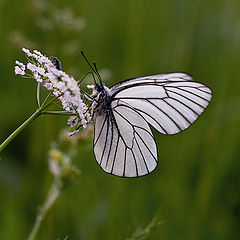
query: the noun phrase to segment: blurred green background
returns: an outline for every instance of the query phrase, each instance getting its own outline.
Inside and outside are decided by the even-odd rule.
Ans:
[[[35,91],[36,83],[32,80],[14,76],[14,60],[26,61],[21,48],[37,49],[49,56],[56,56],[61,59],[64,70],[78,79],[89,70],[79,53],[82,48],[90,60],[95,60],[99,66],[111,79],[105,82],[109,86],[127,78],[164,72],[182,71],[190,73],[196,80],[209,86],[213,92],[213,99],[206,111],[188,130],[173,136],[163,136],[155,131],[159,152],[160,164],[152,174],[136,179],[122,179],[104,173],[97,164],[94,158],[91,138],[77,145],[78,154],[74,161],[82,173],[63,193],[44,220],[37,239],[63,239],[67,236],[71,239],[126,239],[140,226],[146,225],[159,210],[161,218],[167,222],[152,233],[148,239],[178,240],[239,239],[240,231],[240,158],[240,118],[239,99],[240,79],[239,75],[240,61],[240,0],[167,0],[123,0],[119,1],[109,0],[94,1],[86,0],[51,1],[43,0],[0,0],[0,69],[1,73],[0,84],[0,132],[1,142],[36,109]],[[66,117],[39,117],[26,129],[1,153],[0,168],[0,225],[1,239],[26,239],[32,227],[38,208],[44,200],[53,179],[48,169],[47,152],[52,141],[56,140],[60,130],[66,126]]]

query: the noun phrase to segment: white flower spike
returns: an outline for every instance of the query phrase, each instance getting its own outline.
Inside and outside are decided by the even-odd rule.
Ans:
[[[22,51],[26,54],[30,61],[26,65],[16,60],[15,73],[17,75],[26,75],[25,69],[30,70],[30,74],[37,82],[42,83],[42,85],[61,101],[62,106],[64,110],[72,113],[73,115],[68,121],[68,125],[75,130],[68,134],[71,136],[78,132],[79,127],[83,126],[85,128],[90,121],[91,123],[91,114],[89,113],[87,105],[83,102],[82,97],[78,83],[73,77],[71,77],[60,69],[61,67],[60,61],[56,58],[54,58],[55,64],[47,57],[37,50],[31,51],[23,47]]]

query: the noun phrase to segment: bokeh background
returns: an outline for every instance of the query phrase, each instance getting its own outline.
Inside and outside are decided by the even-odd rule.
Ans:
[[[127,78],[164,72],[184,71],[192,74],[196,80],[209,86],[213,92],[213,100],[203,115],[187,130],[177,135],[166,137],[154,131],[157,140],[160,161],[158,167],[152,174],[136,179],[122,179],[104,173],[97,164],[94,158],[91,136],[77,145],[77,155],[74,159],[74,164],[81,170],[81,174],[62,194],[44,220],[37,239],[81,239],[126,239],[140,226],[146,225],[159,210],[161,219],[166,222],[151,233],[148,239],[178,240],[239,239],[240,233],[240,111],[239,107],[240,99],[240,2],[236,0],[181,0],[150,0],[123,0],[119,1],[107,0],[96,1],[86,0],[51,1],[43,0],[0,0],[0,110],[0,136],[1,142],[36,109],[36,83],[32,80],[14,76],[14,60],[26,61],[21,48],[37,49],[49,56],[56,56],[62,61],[63,69],[79,80],[89,69],[79,53],[82,48],[90,60],[95,60],[104,75],[106,85],[111,85]],[[58,138],[59,131],[66,126],[66,117],[47,116],[39,118],[26,129],[1,153],[0,168],[0,225],[1,239],[26,239],[31,229],[39,207],[43,202],[53,179],[48,167],[48,151],[52,142]]]

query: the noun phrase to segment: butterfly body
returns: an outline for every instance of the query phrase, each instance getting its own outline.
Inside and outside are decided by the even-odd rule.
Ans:
[[[94,94],[96,98],[97,103],[94,103],[93,108],[94,115],[95,114],[99,114],[99,115],[103,114],[107,114],[110,112],[111,108],[111,97],[109,88],[108,88],[102,84],[99,84],[95,86],[95,94]]]
[[[169,73],[130,79],[116,84],[109,88],[100,83],[95,84],[95,92],[92,96],[94,100],[93,104],[94,134],[94,151],[97,162],[104,171],[111,174],[122,177],[137,177],[149,174],[157,167],[158,161],[158,153],[157,148],[153,134],[149,125],[153,127],[162,134],[171,135],[182,131],[187,128],[197,119],[207,106],[211,99],[212,95],[211,90],[203,84],[195,82],[190,75],[183,73]]]

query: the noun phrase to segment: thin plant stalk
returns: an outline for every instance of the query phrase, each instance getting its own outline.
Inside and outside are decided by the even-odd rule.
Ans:
[[[40,226],[46,215],[60,195],[61,192],[59,182],[55,180],[56,181],[53,181],[52,185],[48,193],[47,197],[36,218],[34,224],[28,237],[27,240],[34,240],[39,230]]]
[[[62,94],[57,97],[54,98],[45,105],[44,105],[39,108],[23,123],[8,137],[7,138],[0,146],[0,152],[17,136],[20,132],[34,120],[39,116],[44,113],[43,109],[44,110],[54,103]],[[59,115],[59,114],[52,112],[50,113],[53,115]],[[49,97],[48,95],[47,98]],[[46,102],[45,100],[44,103]],[[49,112],[48,114],[50,114]]]
[[[41,106],[40,95],[41,86],[39,81],[37,84],[37,93],[36,91],[37,94],[36,95],[38,108],[39,107]]]
[[[0,152],[17,136],[20,132],[34,120],[38,117],[41,113],[40,109],[38,109],[23,123],[8,137],[0,146]]]

